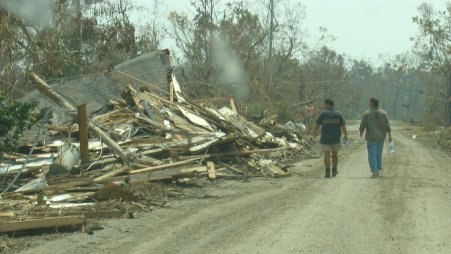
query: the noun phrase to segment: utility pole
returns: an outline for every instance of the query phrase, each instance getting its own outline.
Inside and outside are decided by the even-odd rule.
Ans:
[[[76,0],[74,1],[76,12],[76,25],[77,29],[76,48],[77,52],[78,50],[78,55],[79,59],[77,60],[81,60],[82,42],[82,16],[81,5],[80,0]]]
[[[267,89],[270,100],[272,97],[272,88],[273,90],[272,83],[272,68],[273,48],[273,39],[274,19],[274,0],[270,0],[270,26],[269,43],[269,47],[268,66],[268,73],[269,73]]]
[[[85,167],[88,162],[89,164],[89,151],[88,142],[89,144],[88,137],[88,128],[86,104],[81,105],[77,107],[78,120],[79,128],[80,141],[81,163],[82,167]]]

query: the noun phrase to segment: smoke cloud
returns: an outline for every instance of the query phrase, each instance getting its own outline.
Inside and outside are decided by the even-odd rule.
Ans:
[[[37,26],[43,27],[51,25],[52,19],[52,11],[55,4],[55,0],[0,0],[0,8],[5,10],[18,16],[24,19],[25,21]]]
[[[247,100],[249,96],[249,88],[247,84],[247,76],[244,70],[243,64],[235,54],[228,44],[227,40],[223,37],[219,37],[214,40],[213,49],[213,61],[215,65],[219,71],[219,76],[217,80],[217,84],[221,86],[235,98],[239,100]]]

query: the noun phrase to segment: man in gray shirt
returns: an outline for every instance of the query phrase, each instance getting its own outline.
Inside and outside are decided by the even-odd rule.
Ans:
[[[365,132],[365,138],[367,142],[368,156],[369,165],[372,173],[372,178],[379,178],[379,172],[382,168],[382,153],[385,140],[388,132],[388,141],[391,142],[392,140],[390,123],[389,122],[387,113],[383,110],[379,108],[379,101],[375,98],[370,98],[369,105],[370,109],[364,113],[363,117],[360,124],[360,136],[362,137]]]

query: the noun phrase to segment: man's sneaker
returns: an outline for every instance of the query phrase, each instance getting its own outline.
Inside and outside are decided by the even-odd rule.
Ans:
[[[332,168],[332,177],[335,177],[338,173],[337,168]]]
[[[330,178],[330,168],[326,168],[325,171],[325,178]]]
[[[373,172],[371,178],[378,178],[379,175],[378,172]]]

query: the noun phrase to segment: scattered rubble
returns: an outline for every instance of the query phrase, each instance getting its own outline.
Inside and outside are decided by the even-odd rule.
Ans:
[[[92,114],[88,120],[80,116],[80,108],[54,90],[33,72],[30,76],[38,90],[53,103],[64,110],[76,123],[63,124],[45,123],[47,136],[42,144],[21,148],[31,155],[20,153],[5,155],[0,166],[0,188],[3,192],[0,197],[0,233],[9,233],[50,228],[76,227],[86,231],[86,219],[126,216],[133,217],[136,210],[151,210],[157,206],[165,206],[168,196],[176,196],[181,193],[174,183],[184,183],[196,180],[212,181],[223,178],[240,179],[256,176],[282,177],[290,175],[287,163],[290,159],[310,156],[310,145],[303,128],[297,128],[293,125],[276,125],[274,115],[266,116],[255,124],[239,114],[232,99],[223,100],[230,106],[218,108],[206,102],[191,100],[184,95],[173,74],[169,77],[170,91],[166,97],[152,92],[152,85],[132,79],[120,98],[110,102],[110,110],[101,114]],[[89,133],[89,138],[83,138],[85,128]],[[83,154],[89,156],[83,160]]]

